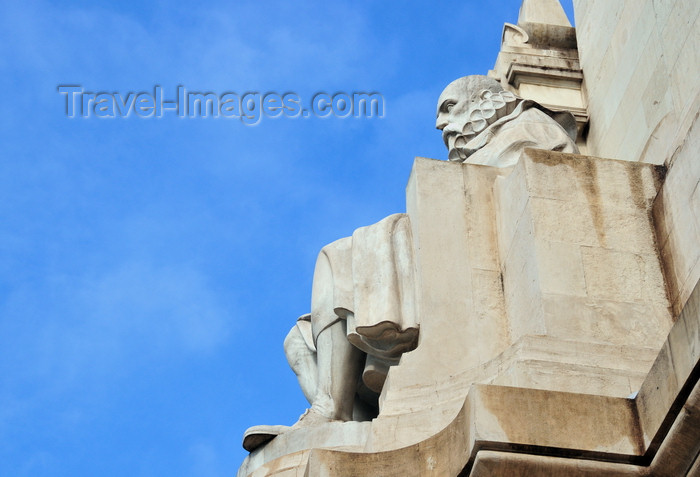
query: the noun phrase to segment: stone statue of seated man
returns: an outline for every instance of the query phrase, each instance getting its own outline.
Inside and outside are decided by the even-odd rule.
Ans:
[[[413,247],[409,220],[407,214],[394,214],[373,225],[357,229],[352,236],[338,240],[324,247],[319,254],[315,267],[311,298],[311,313],[300,317],[285,339],[284,348],[289,363],[298,378],[303,392],[311,406],[293,426],[256,426],[247,430],[244,436],[244,448],[252,450],[278,434],[292,429],[334,421],[369,420],[378,415],[378,400],[389,366],[397,364],[402,353],[416,348],[418,335],[416,316]]]
[[[311,406],[293,426],[254,426],[245,431],[243,446],[251,452],[283,432],[333,421],[370,420],[378,415],[378,400],[390,365],[397,365],[402,354],[414,349],[418,343],[418,310],[412,237],[409,217],[405,214],[395,214],[373,225],[356,230],[351,237],[343,238],[324,247],[319,254],[314,273],[310,314],[300,317],[284,341],[285,354]],[[575,153],[576,123],[570,113],[555,113],[533,101],[522,99],[507,91],[494,79],[483,76],[467,76],[450,83],[441,94],[438,103],[436,128],[441,130],[450,160],[502,167],[514,166],[524,148],[529,147]]]

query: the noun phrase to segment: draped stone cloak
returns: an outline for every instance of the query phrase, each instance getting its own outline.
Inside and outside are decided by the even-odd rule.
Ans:
[[[357,229],[352,236],[338,240],[324,247],[318,257],[313,279],[310,322],[314,346],[320,332],[340,319],[346,320],[348,341],[369,355],[390,363],[396,362],[402,353],[413,349],[417,346],[418,326],[413,248],[409,219],[406,214],[394,214],[375,224]]]

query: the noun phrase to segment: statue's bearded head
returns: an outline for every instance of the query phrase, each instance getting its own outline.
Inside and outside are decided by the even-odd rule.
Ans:
[[[504,90],[500,83],[492,78],[485,76],[473,75],[460,78],[452,82],[444,89],[439,98],[437,108],[436,128],[442,131],[443,140],[448,150],[448,158],[453,161],[464,161],[473,151],[466,147],[468,143],[500,118],[512,112],[520,99],[511,93]]]

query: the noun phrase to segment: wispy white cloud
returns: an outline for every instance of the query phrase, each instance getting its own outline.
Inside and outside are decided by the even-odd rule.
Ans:
[[[202,274],[187,266],[158,267],[142,262],[126,262],[114,269],[76,278],[57,277],[41,284],[35,289],[25,287],[10,293],[0,307],[0,312],[4,317],[3,328],[14,336],[24,336],[30,352],[7,346],[6,350],[20,353],[16,357],[22,364],[22,372],[49,378],[59,389],[82,380],[102,379],[118,380],[130,377],[139,368],[172,359],[181,359],[192,354],[210,353],[226,342],[234,325],[231,310],[224,308]],[[49,295],[51,301],[36,303]]]
[[[226,340],[230,324],[229,315],[217,301],[216,295],[209,289],[205,278],[198,272],[186,266],[155,267],[145,263],[126,263],[116,270],[111,271],[84,286],[80,293],[78,302],[86,313],[87,323],[92,323],[94,329],[106,343],[119,339],[118,347],[150,354],[145,348],[151,348],[156,352],[172,351],[173,347],[184,347],[187,351],[202,352],[210,351]]]
[[[6,2],[0,9],[0,25],[11,41],[0,44],[0,67],[13,68],[41,74],[43,81],[83,82],[89,87],[110,89],[115,87],[132,88],[144,85],[133,81],[154,83],[164,81],[186,82],[195,87],[267,88],[272,87],[337,86],[339,82],[351,80],[356,83],[377,67],[388,68],[397,58],[395,46],[386,44],[380,51],[375,48],[377,37],[361,10],[346,2],[316,2],[312,5],[287,4],[271,9],[262,3],[242,2],[227,10],[212,2],[194,6],[162,3],[149,18],[120,8],[99,5],[79,6],[60,6],[43,0],[29,0],[25,2]],[[262,18],[272,24],[277,17],[279,25],[275,29],[260,28],[250,24],[250,18]],[[327,18],[325,22],[308,23],[320,18]]]

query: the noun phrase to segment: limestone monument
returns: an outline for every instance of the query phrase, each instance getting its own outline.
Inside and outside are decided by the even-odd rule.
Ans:
[[[558,0],[524,0],[517,25],[506,24],[496,65],[487,76],[467,76],[451,82],[438,98],[436,123],[447,148],[447,161],[416,157],[406,191],[407,209],[324,247],[317,258],[311,294],[311,311],[297,320],[283,343],[287,358],[311,406],[293,426],[254,426],[245,432],[243,446],[251,452],[238,471],[238,476],[538,476],[542,475],[651,476],[700,475],[700,175],[697,120],[700,109],[700,82],[693,73],[700,67],[700,3],[687,0],[574,0],[579,30],[572,28]]]
[[[414,268],[409,217],[405,214],[395,214],[371,226],[358,229],[352,237],[341,239],[323,248],[316,263],[311,300],[312,312],[299,318],[285,340],[285,353],[311,406],[293,426],[256,426],[246,431],[243,446],[251,451],[283,432],[333,421],[366,420],[377,417],[377,403],[389,366],[398,364],[401,355],[416,348],[418,334],[415,300]],[[439,98],[436,127],[441,130],[451,159],[502,167],[513,166],[526,147],[577,153],[575,120],[571,114],[555,113],[532,101],[526,101],[504,90],[498,81],[486,76],[467,76],[448,85]]]

